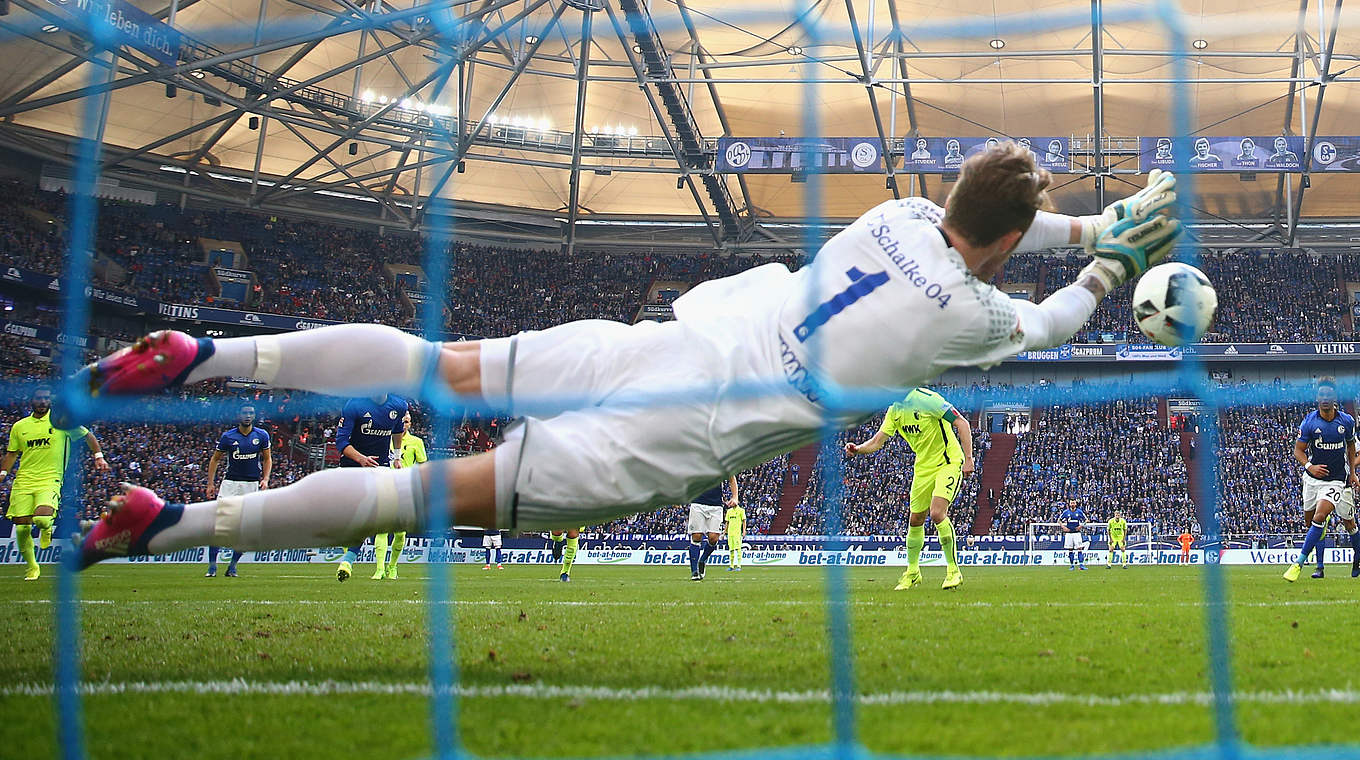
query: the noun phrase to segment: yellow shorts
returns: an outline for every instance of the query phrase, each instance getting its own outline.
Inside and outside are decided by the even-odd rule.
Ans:
[[[1124,550],[1126,547],[1126,537],[1122,537],[1117,539],[1111,539],[1109,543],[1109,550]]]
[[[60,485],[21,486],[12,489],[6,514],[8,518],[33,516],[36,512],[37,507],[44,506],[52,507],[54,511],[60,506]]]
[[[928,511],[934,498],[939,497],[952,504],[962,482],[962,463],[939,466],[928,470],[918,469],[914,473],[911,485],[909,509],[913,514]]]

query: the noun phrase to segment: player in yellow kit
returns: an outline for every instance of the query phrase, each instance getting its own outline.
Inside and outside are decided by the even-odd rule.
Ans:
[[[406,541],[406,532],[390,533],[391,559],[387,559],[389,544],[389,533],[378,533],[374,539],[376,568],[372,580],[397,579],[397,564]],[[401,468],[408,468],[421,463],[425,463],[428,459],[424,442],[411,432],[411,416],[408,410],[402,419],[406,432],[403,436],[399,455],[391,458],[399,461]]]
[[[952,589],[962,584],[962,575],[957,563],[955,532],[947,514],[964,477],[974,471],[971,429],[966,419],[942,396],[926,388],[916,388],[901,401],[888,408],[879,431],[869,440],[859,444],[847,443],[844,450],[850,455],[876,452],[895,435],[901,435],[916,455],[910,495],[910,525],[907,539],[908,565],[895,590],[908,589],[922,583],[918,560],[924,544],[924,526],[927,513],[935,525],[948,566],[942,589]]]
[[[83,438],[93,454],[96,469],[107,472],[109,468],[97,438],[84,427],[67,430],[54,428],[49,414],[52,397],[50,389],[39,387],[31,397],[32,413],[16,422],[10,429],[7,449],[0,463],[0,483],[4,480],[19,458],[19,469],[11,488],[9,503],[5,515],[15,526],[16,543],[27,565],[25,580],[36,580],[41,574],[36,558],[30,526],[40,527],[39,546],[44,549],[50,546],[55,516],[60,504],[60,494],[72,437]]]
[[[1109,544],[1109,553],[1107,557],[1107,569],[1114,564],[1119,564],[1119,552],[1123,554],[1123,567],[1127,569],[1129,561],[1129,553],[1126,546],[1127,523],[1120,511],[1116,510],[1107,523],[1107,528]]]
[[[742,571],[741,562],[742,544],[746,529],[746,514],[744,509],[734,498],[731,505],[725,512],[724,519],[726,524],[727,540],[729,548],[729,571]]]

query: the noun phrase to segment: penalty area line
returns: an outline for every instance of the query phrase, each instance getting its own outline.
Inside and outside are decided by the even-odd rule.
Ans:
[[[793,704],[831,704],[832,698],[828,690],[783,691],[714,686],[672,688],[653,686],[625,688],[601,686],[532,684],[484,685],[456,685],[453,692],[460,698],[509,698],[623,701],[639,700]],[[248,695],[285,696],[382,695],[430,696],[433,690],[427,682],[330,681],[256,681],[233,679],[213,681],[87,682],[80,685],[80,692],[87,696],[142,694]],[[855,701],[868,707],[922,704],[1012,704],[1038,706],[1122,707],[1135,705],[1208,706],[1214,702],[1211,692],[1138,693],[1122,695],[1106,695],[1051,692],[949,691],[898,691],[858,694]],[[1310,691],[1235,691],[1233,701],[1260,704],[1360,704],[1360,689],[1326,689]],[[55,688],[50,684],[28,683],[0,687],[0,697],[51,697]]]

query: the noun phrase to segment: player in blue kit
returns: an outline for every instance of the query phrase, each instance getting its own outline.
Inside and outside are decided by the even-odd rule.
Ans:
[[[1087,570],[1084,561],[1084,552],[1086,545],[1081,531],[1082,525],[1088,519],[1076,500],[1072,500],[1066,509],[1061,512],[1059,520],[1063,525],[1065,533],[1064,538],[1064,547],[1067,551],[1069,556],[1069,570]]]
[[[1302,422],[1293,453],[1303,468],[1301,475],[1304,516],[1310,524],[1298,560],[1285,571],[1284,578],[1290,582],[1298,580],[1303,565],[1314,550],[1318,550],[1318,569],[1311,577],[1322,578],[1323,572],[1320,543],[1329,516],[1334,512],[1340,518],[1349,534],[1356,556],[1352,564],[1352,577],[1360,577],[1360,533],[1356,528],[1354,495],[1351,488],[1360,484],[1354,472],[1357,461],[1354,417],[1339,409],[1337,389],[1333,377],[1321,377],[1318,382],[1316,396],[1318,408],[1308,414]]]
[[[336,446],[341,455],[340,467],[400,467],[400,455],[409,405],[403,398],[389,394],[374,397],[350,399],[344,406],[341,421],[336,433]],[[352,565],[362,547],[362,538],[358,544],[348,548],[337,568],[337,580],[343,583],[352,575]]]
[[[271,440],[268,432],[254,425],[256,414],[254,406],[244,405],[239,409],[237,425],[222,433],[208,464],[206,494],[209,499],[220,497],[236,497],[267,489],[272,467]],[[208,549],[209,567],[204,577],[216,577],[219,547],[210,545]],[[226,577],[237,577],[237,564],[243,552],[235,549],[226,572]],[[216,478],[218,469],[224,457],[227,461],[226,473],[219,489]]]

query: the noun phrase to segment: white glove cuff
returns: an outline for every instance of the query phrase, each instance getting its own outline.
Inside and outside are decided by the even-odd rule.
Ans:
[[[1089,274],[1100,280],[1105,287],[1107,294],[1111,293],[1121,285],[1125,280],[1126,275],[1122,266],[1116,263],[1096,258],[1081,271],[1078,279]]]

